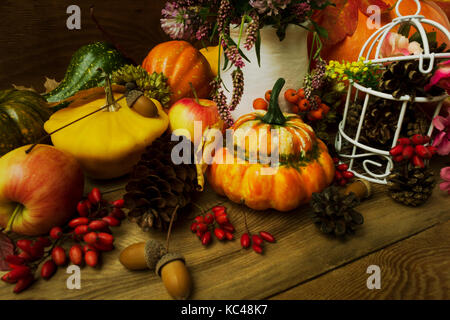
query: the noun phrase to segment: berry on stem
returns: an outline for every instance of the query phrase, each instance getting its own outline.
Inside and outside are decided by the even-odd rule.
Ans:
[[[262,239],[268,242],[273,243],[275,242],[275,238],[269,233],[265,231],[260,231],[259,234]]]
[[[57,266],[61,266],[65,264],[66,262],[66,254],[63,248],[59,246],[55,246],[52,251],[51,254],[52,259],[55,263]]]
[[[225,238],[225,232],[224,230],[219,228],[215,228],[214,233],[217,238],[217,239],[222,240]]]
[[[88,251],[87,253],[86,251],[85,258],[84,256],[85,261],[88,266],[95,267],[98,263],[98,252],[96,251]]]
[[[252,238],[252,242],[258,246],[261,246],[263,243],[263,239],[257,235],[253,235]]]
[[[55,273],[57,269],[56,265],[53,260],[49,259],[51,260],[47,260],[43,265],[41,269],[41,277],[47,280],[51,278]]]
[[[256,252],[260,254],[262,254],[263,251],[261,246],[260,246],[255,243],[252,245],[252,249]]]
[[[100,203],[101,199],[102,199],[100,190],[97,188],[93,188],[89,194],[88,195],[88,199],[91,204],[96,204]]]
[[[63,234],[63,231],[61,227],[57,226],[55,227],[54,227],[50,230],[50,234],[49,234],[52,239],[56,240],[60,239]]]

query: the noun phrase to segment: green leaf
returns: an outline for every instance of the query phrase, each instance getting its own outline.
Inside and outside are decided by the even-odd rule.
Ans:
[[[318,34],[321,38],[325,39],[328,38],[328,31],[324,28],[319,25],[314,21],[311,20],[312,23],[314,27],[314,29]]]
[[[437,42],[436,36],[436,32],[428,32],[426,34],[428,41],[430,47]],[[417,42],[422,46],[422,48],[424,47],[422,39],[420,34],[418,31],[412,35],[409,39],[410,42],[416,41]]]
[[[409,35],[411,27],[411,23],[407,22],[405,22],[401,24],[398,30],[398,34],[402,35],[407,38]]]
[[[215,22],[209,41],[210,39],[210,42],[213,42],[213,40],[217,32],[218,26],[217,22],[216,24]],[[220,43],[219,44],[220,46]]]
[[[257,59],[258,65],[260,68],[261,64],[261,58],[260,54],[261,46],[261,38],[260,31],[258,28],[257,32],[257,36],[255,44],[255,48]]]

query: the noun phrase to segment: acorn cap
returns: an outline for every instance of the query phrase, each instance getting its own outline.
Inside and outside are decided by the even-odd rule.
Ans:
[[[367,190],[367,192],[364,198],[369,198],[372,194],[372,186],[370,182],[364,179],[358,179],[355,181],[358,181],[364,184]]]
[[[161,258],[161,257],[165,256],[167,252],[166,249],[163,244],[159,241],[152,239],[151,239],[146,242],[144,256],[145,254],[145,258],[148,268],[151,270],[155,270],[156,267],[158,262]]]
[[[177,260],[180,260],[184,262],[182,263],[185,263],[185,259],[182,255],[178,253],[170,252],[161,257],[161,258],[156,265],[156,274],[159,276],[161,276],[161,268],[170,262]]]
[[[137,90],[132,90],[128,92],[126,97],[127,105],[131,108],[132,108],[134,104],[140,97],[144,95],[145,94],[141,91]]]

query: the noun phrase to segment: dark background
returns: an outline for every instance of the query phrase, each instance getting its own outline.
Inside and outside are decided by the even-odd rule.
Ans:
[[[168,39],[160,27],[161,10],[165,4],[165,0],[29,0],[0,0],[0,89],[11,88],[12,84],[27,86],[32,86],[39,91],[43,91],[43,84],[46,76],[60,81],[63,77],[68,64],[73,53],[81,46],[99,40],[107,40],[96,27],[90,16],[90,6],[95,5],[95,16],[104,29],[108,31],[131,58],[140,63],[152,47],[158,43]],[[67,30],[66,21],[70,15],[66,13],[67,7],[73,4],[78,5],[81,9],[81,30]]]

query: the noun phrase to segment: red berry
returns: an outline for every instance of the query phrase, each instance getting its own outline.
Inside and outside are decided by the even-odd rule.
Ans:
[[[430,152],[428,148],[422,145],[416,145],[415,147],[415,151],[418,156],[425,159],[430,159],[432,157],[432,153]]]
[[[193,222],[190,227],[190,229],[192,232],[196,232],[197,228],[197,223],[195,222]]]
[[[407,160],[411,158],[412,157],[414,153],[414,149],[413,146],[409,145],[408,145],[404,147],[402,153],[403,159]]]
[[[44,248],[43,244],[42,244],[38,241],[36,241],[31,247],[30,249],[32,258],[37,259],[41,258],[44,254]]]
[[[259,232],[260,237],[264,240],[268,242],[274,243],[275,242],[275,238],[269,233],[264,231],[260,231],[262,232]]]
[[[119,208],[114,208],[110,214],[110,216],[111,216],[119,220],[122,220],[126,218],[126,213],[125,215],[124,211]]]
[[[229,223],[229,221],[226,214],[223,214],[216,217],[216,222],[221,225],[224,224]]]
[[[244,233],[241,237],[240,243],[241,241],[241,246],[244,248],[248,248],[250,245],[250,238],[248,234],[249,233]]]
[[[33,255],[31,253],[31,247],[32,241],[28,239],[22,239],[17,241],[16,246],[23,251],[29,254],[29,255]]]
[[[221,227],[223,230],[233,233],[235,230],[234,226],[230,223],[224,223],[226,224],[222,224]]]
[[[102,232],[98,234],[98,243],[105,245],[111,245],[113,243],[114,239],[114,238],[111,234],[103,232]]]
[[[52,251],[51,254],[53,260],[57,266],[61,266],[65,264],[66,262],[66,254],[63,248],[59,246],[55,246]]]
[[[226,239],[230,241],[233,240],[233,234],[231,232],[227,231],[225,231],[225,235]]]
[[[34,259],[31,256],[31,255],[24,251],[23,251],[17,255],[20,258],[24,259],[26,262],[31,261]]]
[[[60,239],[63,234],[63,231],[61,227],[56,226],[51,229],[49,234],[51,238],[55,240]]]
[[[393,159],[394,162],[400,162],[404,160],[402,155],[397,155],[399,156],[395,156]]]
[[[225,237],[225,231],[219,228],[215,228],[214,233],[215,235],[219,240],[223,240]]]
[[[30,275],[31,271],[29,267],[25,266],[14,266],[13,270],[9,272],[5,275],[6,282],[14,282],[19,280]]]
[[[344,163],[339,165],[338,164],[337,169],[340,171],[347,171],[349,167],[348,164]]]
[[[83,250],[81,246],[82,245],[76,244],[71,247],[69,251],[69,257],[71,262],[76,265],[81,265],[81,264],[83,260]]]
[[[339,163],[339,159],[337,157],[333,157],[333,159],[332,159],[335,165],[337,165]]]
[[[89,251],[96,251],[96,249],[91,245],[87,244],[83,246],[83,252],[85,253]]]
[[[354,177],[354,173],[350,171],[344,171],[342,174],[343,178],[348,179],[352,179]]]
[[[33,282],[34,281],[34,277],[32,275],[28,275],[28,276],[19,280],[18,281],[13,291],[15,293],[19,293],[23,291],[29,287]]]
[[[339,183],[340,186],[345,186],[348,182],[348,180],[343,178],[343,179],[340,180]]]
[[[1,279],[3,281],[7,283],[8,283],[12,284],[17,282],[17,280],[13,280],[9,279],[8,273],[6,274],[4,274]]]
[[[120,226],[121,223],[119,219],[115,219],[117,218],[111,216],[107,216],[102,218],[102,221],[106,222],[107,224],[108,225],[112,227]]]
[[[411,140],[408,138],[399,138],[397,141],[397,143],[403,145],[407,145],[411,144]]]
[[[193,220],[197,223],[200,224],[200,223],[204,223],[204,217],[202,216],[198,216]]]
[[[37,242],[45,248],[46,247],[52,246],[51,245],[52,243],[48,237],[39,237],[37,240]]]
[[[342,179],[343,177],[342,178],[342,174],[341,172],[336,170],[335,173],[335,179],[338,181]]]
[[[200,239],[202,237],[205,232],[200,232],[202,231],[198,230],[197,229],[196,234]]]
[[[89,202],[93,204],[97,204],[100,203],[102,196],[101,198],[101,193],[99,189],[97,188],[93,188],[89,194],[88,193],[88,198]]]
[[[112,243],[110,244],[96,243],[94,246],[96,250],[101,251],[112,251],[114,249],[114,245]]]
[[[85,234],[83,238],[84,242],[88,243],[86,244],[94,245],[98,240],[98,236],[96,232],[90,232],[86,234]]]
[[[90,222],[88,226],[89,230],[92,231],[100,231],[108,227],[108,223],[107,222],[103,220],[105,218],[102,218],[102,220],[95,220]]]
[[[207,224],[210,224],[214,222],[214,217],[211,213],[207,213],[204,218],[204,222]]]
[[[226,211],[226,207],[222,206],[216,206],[212,208],[212,210],[214,213],[219,212],[224,212]]]
[[[119,209],[124,207],[124,199],[117,199],[119,200],[114,200],[116,201],[112,202],[112,204],[115,208],[119,208]]]
[[[437,148],[433,146],[427,146],[428,150],[431,154],[431,156],[435,155],[437,152]]]
[[[402,145],[398,145],[394,147],[390,150],[390,155],[396,157],[394,156],[398,156],[402,154],[404,146]]]
[[[211,233],[212,232],[208,231],[204,233],[201,238],[202,245],[208,245],[210,243],[211,239]]]
[[[79,216],[84,217],[88,217],[89,215],[89,208],[86,201],[83,200],[83,201],[78,202],[77,207],[77,211],[79,215]]]
[[[257,246],[261,246],[263,243],[263,239],[257,235],[253,235],[252,238],[253,243],[257,245]]]
[[[9,255],[5,257],[5,262],[17,265],[21,265],[25,264],[26,260],[23,258],[16,255]]]
[[[206,232],[208,228],[206,224],[204,223],[198,223],[197,226],[197,231],[201,232],[202,234]]]
[[[79,218],[72,219],[68,224],[69,227],[71,228],[75,228],[80,225],[87,225],[89,222],[90,221],[89,218],[85,217],[77,217]]]
[[[252,249],[256,252],[260,254],[262,254],[263,251],[261,246],[260,246],[255,243],[252,245]]]
[[[79,225],[81,226],[77,226],[74,230],[74,234],[80,236],[84,235],[90,231],[89,227],[87,226],[89,225]]]
[[[425,166],[423,160],[419,157],[420,156],[414,155],[412,159],[412,162],[415,167],[425,168],[423,167]]]
[[[92,267],[95,267],[98,263],[98,252],[96,251],[87,251],[84,258],[86,263],[86,264]]]
[[[419,134],[415,134],[411,139],[412,142],[416,145],[420,145],[428,143],[430,141],[430,137],[426,136],[423,136]]]
[[[53,260],[49,259],[51,260],[47,260],[43,265],[41,269],[41,277],[47,280],[51,278],[53,276],[57,269],[56,265]]]

